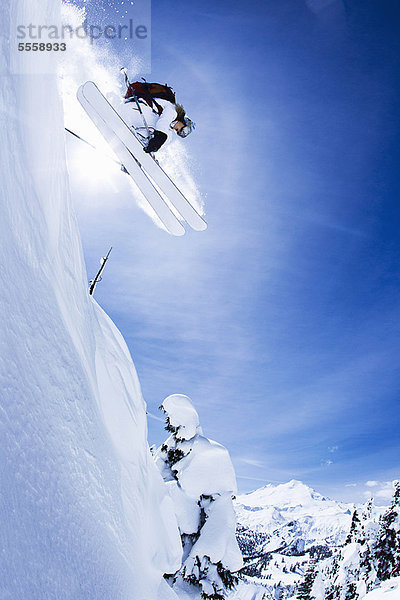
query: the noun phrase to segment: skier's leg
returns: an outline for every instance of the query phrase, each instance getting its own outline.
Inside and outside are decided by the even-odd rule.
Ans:
[[[157,115],[154,114],[150,107],[145,104],[141,104],[143,116],[140,113],[135,102],[131,102],[122,104],[119,112],[124,121],[131,127],[134,128],[137,136],[145,147],[149,141],[148,136],[148,130],[152,134],[154,127],[154,123],[157,119]],[[143,115],[146,120],[147,127],[144,126]]]
[[[122,118],[129,126],[134,128],[139,127],[142,123],[141,116],[137,107],[134,102],[128,102],[130,103],[125,103],[120,106],[119,112]]]

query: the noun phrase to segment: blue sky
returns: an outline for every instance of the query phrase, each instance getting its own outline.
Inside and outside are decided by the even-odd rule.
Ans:
[[[400,476],[399,381],[399,127],[398,112],[399,70],[399,10],[395,2],[304,0],[229,2],[152,0],[152,80],[170,83],[198,127],[186,142],[197,168],[196,178],[205,198],[209,230],[175,239],[160,231],[127,197],[115,208],[105,200],[94,211],[77,207],[89,273],[96,271],[98,258],[111,245],[115,246],[103,280],[96,293],[98,300],[120,328],[132,352],[150,412],[155,413],[164,396],[177,392],[189,395],[197,407],[205,433],[229,447],[236,468],[240,490],[247,491],[267,483],[299,479],[332,497],[359,500],[372,487],[378,492],[388,480]],[[149,442],[160,443],[166,437],[161,422],[149,419]],[[119,2],[105,6],[111,18]]]

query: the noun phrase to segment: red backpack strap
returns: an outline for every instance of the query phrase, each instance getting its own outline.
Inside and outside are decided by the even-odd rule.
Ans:
[[[155,106],[157,110],[155,111],[157,112],[160,117],[163,111],[163,107],[153,98],[152,97],[152,101]],[[153,109],[154,111],[154,108]]]

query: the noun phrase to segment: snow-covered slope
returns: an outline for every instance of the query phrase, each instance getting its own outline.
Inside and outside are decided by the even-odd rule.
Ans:
[[[293,480],[287,483],[275,486],[271,484],[248,494],[238,496],[235,505],[239,524],[243,527],[259,534],[263,534],[264,543],[263,548],[264,552],[271,551],[296,543],[298,550],[306,550],[312,546],[319,545],[338,545],[342,543],[350,525],[353,506],[336,502],[325,497],[299,481]]]
[[[362,600],[400,600],[400,577],[396,577],[388,580],[380,584],[380,586],[366,594]]]
[[[29,598],[65,600],[155,598],[176,598],[161,576],[166,572],[173,572],[180,566],[181,546],[172,504],[148,450],[145,407],[135,369],[121,334],[88,293],[79,234],[72,209],[65,160],[62,109],[54,75],[11,75],[8,68],[10,45],[7,39],[10,17],[12,29],[24,15],[29,19],[33,9],[37,23],[57,23],[59,4],[53,0],[18,0],[0,5],[1,28],[0,65],[3,74],[0,92],[0,121],[2,140],[0,147],[1,202],[0,207],[0,309],[2,317],[0,327],[1,444],[0,511],[0,598]]]

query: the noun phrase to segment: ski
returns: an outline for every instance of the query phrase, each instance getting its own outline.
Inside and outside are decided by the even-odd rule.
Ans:
[[[78,89],[77,98],[88,115],[99,130],[139,189],[157,215],[169,233],[175,236],[181,236],[185,234],[185,229],[153,184],[149,177],[141,167],[139,162],[135,158],[114,130],[107,122],[106,118],[92,104],[85,94],[85,84]]]
[[[139,162],[141,167],[173,206],[192,229],[199,231],[207,229],[207,224],[201,216],[158,163],[151,155],[144,153],[142,144],[136,136],[132,128],[129,127],[96,86],[93,82],[89,81],[81,86],[82,92],[88,101],[104,119],[128,149]]]

